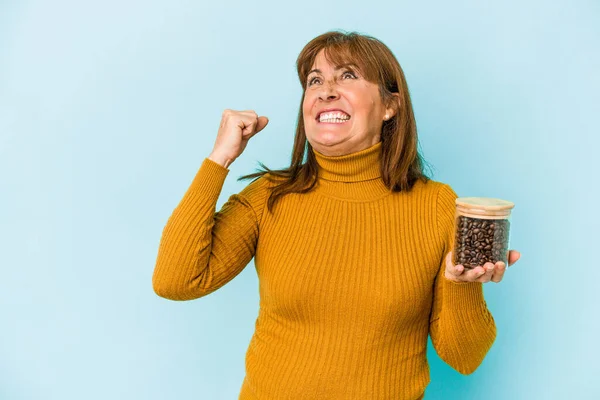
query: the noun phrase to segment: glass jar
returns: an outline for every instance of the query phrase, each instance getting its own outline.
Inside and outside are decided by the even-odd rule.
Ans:
[[[474,268],[478,266],[482,266],[487,262],[495,263],[502,260],[508,268],[508,256],[510,241],[510,229],[511,211],[514,206],[513,202],[494,198],[478,197],[462,197],[456,199],[455,228],[455,239],[452,259],[453,265],[463,265],[465,270]]]

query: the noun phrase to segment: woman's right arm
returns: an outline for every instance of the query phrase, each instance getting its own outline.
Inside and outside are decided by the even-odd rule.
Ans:
[[[227,168],[244,150],[250,138],[263,129],[269,121],[266,117],[260,117],[253,111],[237,111],[226,109],[223,114],[215,146],[210,156],[205,159],[184,196],[169,218],[163,230],[152,280],[155,293],[162,297],[174,300],[190,300],[205,296],[221,287],[238,275],[254,256],[258,237],[258,229],[266,193],[262,186],[264,181],[262,177],[250,183],[238,194],[232,194],[217,213],[216,204],[228,172]]]

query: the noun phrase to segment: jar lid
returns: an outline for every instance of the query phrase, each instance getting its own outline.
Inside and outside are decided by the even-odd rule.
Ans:
[[[497,199],[490,197],[460,197],[456,199],[456,206],[463,214],[479,215],[501,216],[503,215],[508,216],[511,209],[516,205],[512,201]]]
[[[483,197],[460,197],[455,200],[456,205],[458,205],[468,209],[480,209],[492,211],[508,210],[512,209],[515,205],[514,203],[509,201],[495,198]]]

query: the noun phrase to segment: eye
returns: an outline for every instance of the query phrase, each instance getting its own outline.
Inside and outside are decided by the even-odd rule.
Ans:
[[[308,84],[309,86],[313,84],[311,83],[313,83],[315,79],[320,79],[316,77],[315,77],[309,80],[309,84]]]
[[[349,71],[345,71],[343,75],[341,76],[343,77],[347,74],[351,74],[349,75],[353,76],[353,78],[356,78],[356,76],[353,72]]]

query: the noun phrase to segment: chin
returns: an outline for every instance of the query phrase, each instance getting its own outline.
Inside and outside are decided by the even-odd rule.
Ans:
[[[323,146],[331,146],[347,141],[350,137],[350,135],[342,135],[331,132],[324,132],[319,134],[313,135],[308,139],[309,143],[317,143]]]

